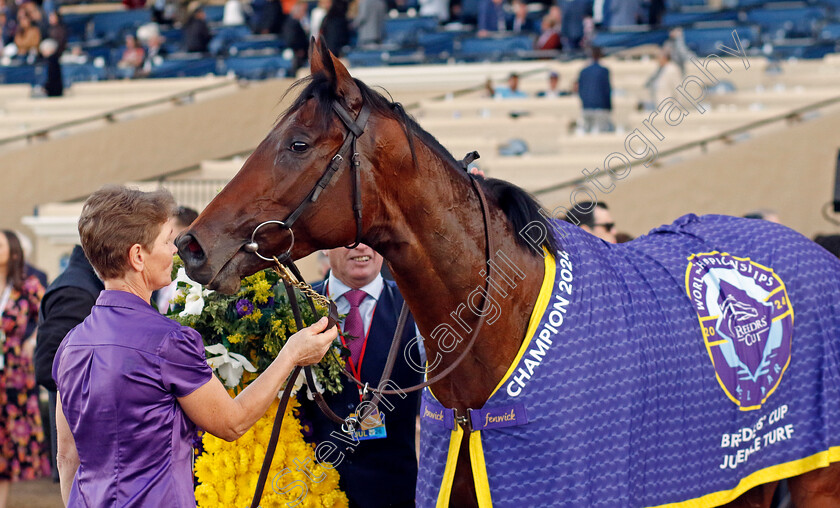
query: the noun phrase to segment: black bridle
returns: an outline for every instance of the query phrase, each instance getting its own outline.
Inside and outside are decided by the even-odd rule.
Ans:
[[[349,161],[353,196],[353,210],[356,226],[355,243],[347,248],[355,248],[361,242],[362,230],[362,212],[360,167],[359,154],[356,149],[356,141],[363,134],[371,112],[368,106],[364,104],[355,120],[343,106],[334,100],[332,108],[347,128],[343,143],[315,185],[297,207],[284,221],[266,221],[257,225],[244,249],[264,260],[274,262],[278,271],[286,269],[299,281],[303,280],[291,257],[294,241],[293,225],[309,206],[316,201],[335,176],[345,160]],[[347,423],[352,427],[365,419],[377,407],[383,395],[400,394],[419,390],[439,381],[451,373],[469,353],[477,338],[487,313],[488,298],[484,298],[479,316],[479,320],[468,343],[458,358],[440,373],[417,385],[404,389],[390,390],[379,388],[388,384],[399,350],[404,329],[410,313],[407,303],[403,303],[387,360],[378,386],[373,389],[356,377],[345,368],[343,374],[363,389],[363,397],[373,393],[370,409],[350,422],[334,413],[329,407],[321,394],[315,388],[314,377],[309,366],[303,368],[307,384],[317,404],[324,414],[347,431]],[[282,395],[253,498],[251,508],[258,508],[276,448],[286,406],[291,395],[292,382],[287,382],[287,386]],[[290,232],[291,244],[286,251],[278,256],[267,257],[259,253],[259,246],[255,236],[261,227],[275,224]],[[489,229],[489,212],[484,194],[475,178],[470,178],[470,183],[479,200],[484,224],[486,269],[485,292],[489,291],[489,284],[492,268],[490,261],[493,250]],[[282,275],[298,330],[305,328],[292,283]],[[329,329],[339,320],[334,302],[329,301]],[[470,152],[460,163],[465,171],[469,163],[478,158],[478,152]],[[313,299],[304,292],[313,314],[317,315]],[[292,372],[290,380],[296,379],[302,368],[298,366]],[[469,418],[460,418],[458,422],[468,427]]]
[[[358,116],[354,119],[348,111],[335,100],[331,107],[347,128],[343,143],[331,160],[317,182],[303,200],[289,215],[284,221],[269,220],[259,224],[254,230],[251,236],[251,241],[245,245],[245,250],[254,254],[266,261],[277,261],[284,263],[291,261],[291,252],[294,245],[294,235],[291,229],[295,222],[311,204],[315,203],[340,169],[343,162],[348,159],[351,173],[353,200],[353,213],[355,218],[356,230],[355,242],[347,248],[355,248],[361,242],[362,226],[362,211],[360,167],[359,154],[356,149],[356,141],[363,134],[371,112],[367,104],[363,106]],[[270,224],[275,224],[290,232],[291,244],[283,254],[269,258],[260,254],[258,250],[259,246],[255,238],[260,228]]]

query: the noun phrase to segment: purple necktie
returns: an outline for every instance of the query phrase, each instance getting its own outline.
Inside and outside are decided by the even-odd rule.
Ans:
[[[359,306],[368,294],[362,290],[350,290],[343,295],[350,305],[350,309],[345,319],[342,332],[353,337],[346,345],[351,352],[351,358],[354,364],[358,366],[358,361],[362,351],[365,340],[364,325]]]

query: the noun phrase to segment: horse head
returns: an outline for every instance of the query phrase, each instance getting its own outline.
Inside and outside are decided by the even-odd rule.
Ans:
[[[377,213],[384,206],[381,198],[389,193],[379,187],[372,173],[374,163],[392,156],[395,145],[406,145],[405,137],[399,142],[391,138],[403,135],[397,108],[352,78],[343,64],[330,53],[323,40],[313,40],[310,51],[311,75],[291,88],[303,87],[301,93],[227,186],[217,195],[188,230],[176,242],[189,277],[224,293],[238,290],[240,278],[270,266],[272,255],[298,259],[316,250],[346,245],[363,240],[375,225]],[[389,154],[376,153],[387,145]],[[366,211],[362,222],[361,207]]]

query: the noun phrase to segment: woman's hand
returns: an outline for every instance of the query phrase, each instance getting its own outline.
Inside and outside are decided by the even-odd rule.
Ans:
[[[338,334],[336,325],[326,331],[328,319],[324,317],[317,322],[306,328],[295,333],[288,341],[282,350],[295,365],[302,366],[315,364],[321,360]]]

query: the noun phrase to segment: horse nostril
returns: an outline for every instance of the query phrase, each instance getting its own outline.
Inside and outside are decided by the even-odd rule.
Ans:
[[[191,234],[186,234],[179,238],[177,242],[177,246],[180,254],[185,263],[193,262],[194,263],[203,261],[205,257],[204,251],[198,241]]]

